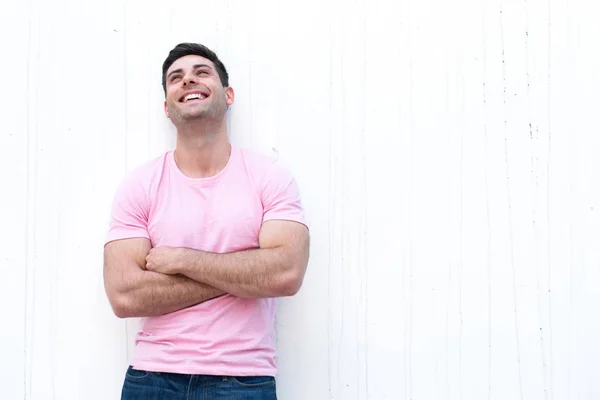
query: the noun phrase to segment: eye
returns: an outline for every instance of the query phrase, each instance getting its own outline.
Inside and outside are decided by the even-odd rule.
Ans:
[[[206,74],[207,76],[209,73],[209,72],[205,70],[200,70],[199,72],[198,70],[198,75]]]
[[[173,75],[170,80],[171,84],[172,83],[180,79],[181,79],[181,75]]]

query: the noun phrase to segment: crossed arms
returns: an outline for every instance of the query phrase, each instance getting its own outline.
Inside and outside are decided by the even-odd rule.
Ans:
[[[256,298],[290,296],[295,294],[301,286],[307,266],[309,250],[309,236],[307,227],[297,222],[270,219],[263,224],[259,234],[259,248],[224,254],[207,252],[185,248],[160,247],[152,248],[149,239],[137,238],[118,240],[106,244],[104,251],[104,276],[105,288],[114,313],[121,318],[155,316],[173,312],[227,294],[245,298]]]

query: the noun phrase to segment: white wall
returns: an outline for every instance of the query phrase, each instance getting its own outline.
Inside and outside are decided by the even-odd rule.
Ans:
[[[600,398],[600,324],[597,308],[600,301],[600,120],[600,54],[597,4],[591,0],[323,1],[280,1],[14,0],[3,3],[0,18],[3,88],[0,168],[2,172],[0,286],[3,321],[0,331],[0,386],[3,399],[118,399],[135,325],[112,316],[102,283],[102,246],[114,187],[128,170],[174,145],[174,131],[162,114],[161,65],[168,51],[179,41],[199,41],[215,49],[227,65],[237,96],[231,115],[231,141],[265,153],[275,152],[295,171],[312,225],[312,257],[302,293],[281,303],[277,325],[280,354],[279,395],[284,400],[368,400],[595,399]]]

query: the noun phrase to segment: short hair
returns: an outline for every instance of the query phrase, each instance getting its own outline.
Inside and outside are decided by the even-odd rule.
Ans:
[[[188,55],[195,55],[200,56],[209,60],[213,63],[218,74],[221,82],[224,87],[229,87],[229,77],[225,66],[215,53],[204,45],[196,43],[180,43],[173,48],[169,53],[168,57],[165,60],[162,67],[162,83],[163,89],[166,95],[166,74],[171,65],[178,59]]]

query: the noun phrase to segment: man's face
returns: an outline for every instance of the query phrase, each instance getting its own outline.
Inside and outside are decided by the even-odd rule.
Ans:
[[[167,71],[166,88],[165,113],[176,125],[181,122],[205,118],[213,118],[223,117],[229,105],[233,104],[233,90],[222,86],[218,73],[211,61],[205,58],[194,55],[189,55],[176,60]]]

